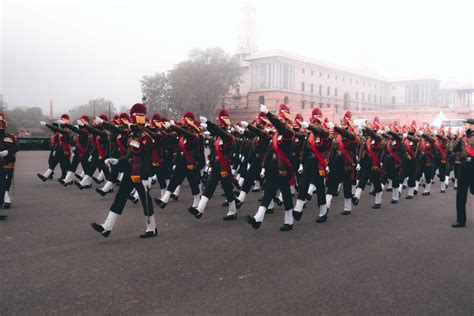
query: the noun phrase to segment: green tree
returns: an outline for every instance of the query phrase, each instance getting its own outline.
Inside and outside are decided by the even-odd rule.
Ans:
[[[91,99],[87,104],[79,105],[72,108],[68,113],[71,119],[74,121],[81,117],[83,114],[89,115],[92,119],[96,116],[103,114],[109,116],[109,105],[110,107],[110,116],[114,116],[117,112],[114,105],[112,101],[104,98]]]
[[[167,117],[172,116],[177,114],[173,110],[173,106],[171,102],[170,93],[171,88],[169,78],[166,73],[156,73],[151,76],[145,76],[140,80],[141,86],[142,94],[146,99],[145,103],[147,106],[149,113],[158,113],[162,115]]]

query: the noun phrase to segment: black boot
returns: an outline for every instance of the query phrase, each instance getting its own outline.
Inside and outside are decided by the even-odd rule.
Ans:
[[[356,197],[352,197],[352,203],[355,207],[356,206],[359,204],[360,200],[360,199]]]
[[[158,234],[157,228],[156,227],[154,231],[148,231],[143,234],[138,237],[144,239],[146,238],[149,238],[156,237]]]
[[[106,231],[103,226],[96,223],[92,223],[91,226],[95,231],[99,232],[102,236],[106,238],[110,235],[111,231],[109,230]]]
[[[229,221],[236,220],[237,218],[237,213],[234,214],[230,215],[228,215],[224,216],[223,219],[225,221]]]
[[[180,196],[174,195],[176,194],[171,194],[170,197],[172,199],[175,201],[177,201],[179,197]]]
[[[11,207],[11,203],[10,203],[7,202],[3,204],[3,208],[6,209],[10,209]]]
[[[273,198],[274,204],[275,202],[278,206],[282,206],[283,204],[283,203],[278,197],[275,197]]]
[[[265,213],[266,214],[273,214],[274,212],[274,208],[270,208],[272,209],[267,209]]]
[[[239,201],[241,200],[235,199],[236,207],[238,209],[240,209],[244,202]]]
[[[294,220],[298,221],[298,223],[301,219],[303,212],[301,212],[303,211],[299,212],[293,210],[292,212]]]
[[[0,221],[6,220],[7,216],[8,215],[0,215]]]
[[[155,197],[154,200],[157,205],[162,209],[164,209],[167,205],[167,203],[164,203],[162,200]]]
[[[199,210],[197,208],[191,207],[189,209],[188,207],[188,212],[196,218],[196,219],[200,219],[202,217],[203,213],[199,212]]]
[[[280,231],[291,231],[293,227],[293,225],[291,224],[282,224],[284,225],[280,226]]]
[[[452,224],[452,227],[455,228],[461,228],[466,226],[465,223],[455,222],[457,223]]]
[[[351,215],[351,211],[347,210],[343,210],[345,211],[341,212],[341,215]]]
[[[245,221],[252,226],[255,230],[259,229],[259,228],[261,224],[261,222],[257,222],[253,216],[248,215],[245,217]]]
[[[380,209],[381,208],[381,204],[379,203],[375,204],[371,207],[374,209]]]
[[[48,181],[47,180],[47,178],[43,176],[43,175],[38,173],[37,175],[39,179],[40,179],[44,182]]]

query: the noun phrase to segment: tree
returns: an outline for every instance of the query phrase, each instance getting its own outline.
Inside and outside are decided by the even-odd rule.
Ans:
[[[116,110],[113,102],[107,99],[103,98],[99,98],[91,100],[86,104],[84,104],[73,107],[68,113],[71,119],[74,121],[81,117],[83,114],[89,115],[92,119],[94,116],[98,116],[102,114],[109,116],[109,105],[110,107],[110,115],[112,117],[116,114]]]
[[[20,109],[22,108],[17,108],[10,110],[5,111],[5,115],[8,123],[7,132],[15,134],[22,130],[26,131],[34,135],[47,135],[49,132],[49,130],[41,126],[39,122],[43,120],[45,121],[49,120],[47,116],[43,115],[42,109],[38,107],[31,107],[33,108]]]
[[[147,106],[149,113],[158,113],[167,117],[178,114],[173,111],[172,106],[170,95],[170,83],[168,75],[165,73],[156,73],[151,76],[145,76],[140,80],[142,93],[146,100],[145,102]]]
[[[170,73],[169,77],[171,86],[170,97],[175,108],[180,112],[187,110],[191,110],[209,117],[214,117],[217,104],[220,98],[224,97],[231,87],[235,86],[239,81],[239,65],[237,60],[232,57],[220,48],[208,48],[204,50],[195,49],[191,51],[189,55],[189,59],[178,64]]]

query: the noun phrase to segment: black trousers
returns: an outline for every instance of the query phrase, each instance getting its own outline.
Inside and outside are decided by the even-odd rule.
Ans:
[[[150,216],[154,214],[153,203],[148,189],[145,193],[145,188],[141,182],[136,183],[132,182],[131,177],[131,173],[129,168],[126,169],[118,191],[117,192],[113,203],[110,209],[113,212],[117,214],[121,215],[126,204],[131,191],[135,188],[139,195],[139,197],[143,207],[143,211],[145,216]]]
[[[100,170],[98,172],[103,171],[105,176],[105,179],[108,180],[110,179],[110,173],[109,169],[105,164],[105,159],[108,159],[106,158],[98,159],[97,157],[93,157],[93,158],[86,173],[88,176],[92,177],[96,169]]]
[[[377,193],[382,192],[381,180],[381,176],[380,172],[376,171],[372,171],[370,166],[370,169],[365,168],[361,169],[359,181],[357,187],[362,189],[363,190],[364,190],[367,183],[369,178],[374,187],[374,192]]]
[[[341,182],[343,183],[344,198],[352,198],[352,185],[353,181],[352,177],[353,171],[345,169],[344,161],[343,157],[339,157],[330,165],[330,169],[329,178],[327,184],[327,194],[334,196],[337,194],[338,187]]]
[[[468,190],[470,190],[471,194],[474,194],[474,161],[472,162],[464,162],[460,165],[459,170],[458,186],[456,196],[457,222],[464,224],[466,221],[466,206]]]
[[[309,186],[312,184],[316,186],[317,197],[318,201],[318,206],[325,205],[326,203],[326,190],[324,181],[324,177],[321,176],[319,172],[318,162],[315,157],[310,157],[305,160],[303,167],[303,174],[301,175],[301,179],[300,186],[297,199],[305,201],[307,199]]]
[[[444,163],[439,160],[438,159],[436,163],[436,167],[437,168],[433,171],[436,172],[436,169],[440,172],[438,174],[441,182],[444,182],[445,180],[446,175],[447,171],[447,164],[446,162]]]
[[[174,192],[177,186],[182,184],[182,183],[186,177],[188,181],[192,192],[192,195],[196,195],[200,193],[199,185],[200,181],[200,173],[196,165],[192,171],[187,168],[187,163],[185,157],[181,156],[177,156],[175,163],[175,169],[168,186],[166,191]],[[160,185],[161,188],[161,182]],[[166,188],[166,182],[165,185]]]
[[[417,178],[417,163],[416,159],[409,159],[405,156],[402,161],[404,178],[408,178],[407,186],[411,188],[415,187]]]
[[[249,193],[251,188],[253,185],[255,180],[259,180],[260,174],[262,168],[260,160],[256,158],[255,157],[250,164],[250,168],[247,172],[245,176],[244,182],[242,186],[241,190],[246,193]]]
[[[70,156],[65,155],[63,150],[56,150],[55,152],[51,152],[50,154],[49,161],[49,169],[54,170],[58,164],[60,165],[61,173],[61,179],[64,179],[70,167]]]
[[[211,199],[216,189],[218,183],[221,182],[221,186],[225,194],[226,199],[229,203],[235,200],[234,191],[233,193],[232,176],[230,170],[228,175],[224,177],[221,173],[221,166],[220,162],[216,159],[212,164],[212,169],[207,181],[204,191],[203,195],[209,199]]]
[[[430,183],[433,178],[433,168],[432,164],[427,162],[427,160],[426,156],[420,156],[418,160],[418,166],[419,166],[417,178],[418,180],[421,179],[422,175],[424,174],[426,182],[426,183]]]
[[[266,173],[264,185],[264,195],[260,205],[267,208],[270,203],[275,196],[278,189],[282,194],[285,210],[289,210],[293,209],[293,202],[291,194],[290,186],[290,182],[291,176],[289,173],[285,175],[280,175],[277,163],[274,161],[266,169]]]
[[[160,187],[160,189],[166,189],[166,182],[165,173],[163,168],[160,164],[160,166],[154,166],[153,169],[155,175],[156,175],[158,183],[159,183]]]
[[[402,166],[397,166],[395,160],[392,156],[388,156],[384,161],[383,167],[387,178],[392,180],[392,186],[393,188],[397,188],[399,187],[401,182],[402,182],[401,177],[401,172],[400,167]]]
[[[81,160],[79,155],[76,151],[70,164],[68,171],[75,172],[76,172],[77,168],[79,164],[80,163],[85,173],[89,168],[89,164],[88,160],[89,156],[89,153],[84,154],[83,158]]]
[[[4,199],[5,191],[9,191],[11,187],[12,182],[14,173],[14,169],[6,169],[2,166],[0,166],[0,206],[4,204]]]

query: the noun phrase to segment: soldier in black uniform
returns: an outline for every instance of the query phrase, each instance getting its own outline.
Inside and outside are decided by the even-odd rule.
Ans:
[[[460,152],[461,163],[459,167],[458,180],[458,187],[456,197],[457,221],[451,226],[455,228],[465,227],[466,223],[466,205],[468,190],[474,195],[474,118],[465,120],[464,129],[466,135],[460,137],[453,150],[455,152]]]
[[[152,200],[150,196],[149,191],[151,184],[151,178],[153,174],[151,159],[151,151],[152,141],[150,136],[144,128],[146,120],[145,121],[146,108],[144,104],[138,103],[131,107],[130,114],[132,124],[130,125],[131,131],[128,138],[128,155],[120,159],[125,160],[126,164],[124,175],[114,201],[105,222],[101,225],[92,222],[91,227],[105,237],[109,236],[117,219],[122,213],[130,193],[134,188],[138,193],[143,206],[144,214],[147,218],[146,225],[146,230],[144,234],[140,235],[140,238],[145,238],[156,237],[158,233],[155,220]],[[115,158],[108,158],[104,163],[107,165],[117,165],[120,161]]]
[[[11,206],[11,199],[9,193],[10,188],[12,183],[14,171],[15,155],[18,149],[17,146],[17,140],[16,136],[12,134],[6,133],[7,122],[4,114],[0,112],[0,205],[5,209],[9,209]],[[4,215],[0,215],[0,220],[3,220],[7,217]]]
[[[278,190],[280,190],[282,194],[285,211],[284,224],[280,227],[280,231],[290,231],[293,227],[293,201],[291,196],[290,183],[294,172],[289,158],[291,154],[295,133],[292,128],[290,109],[286,104],[281,104],[279,110],[278,116],[273,114],[267,109],[265,105],[260,105],[260,112],[265,113],[270,121],[276,129],[276,131],[268,148],[261,174],[265,175],[264,192],[263,198],[255,216],[247,215],[245,219],[254,229],[258,229],[263,221],[265,214],[270,203]]]

